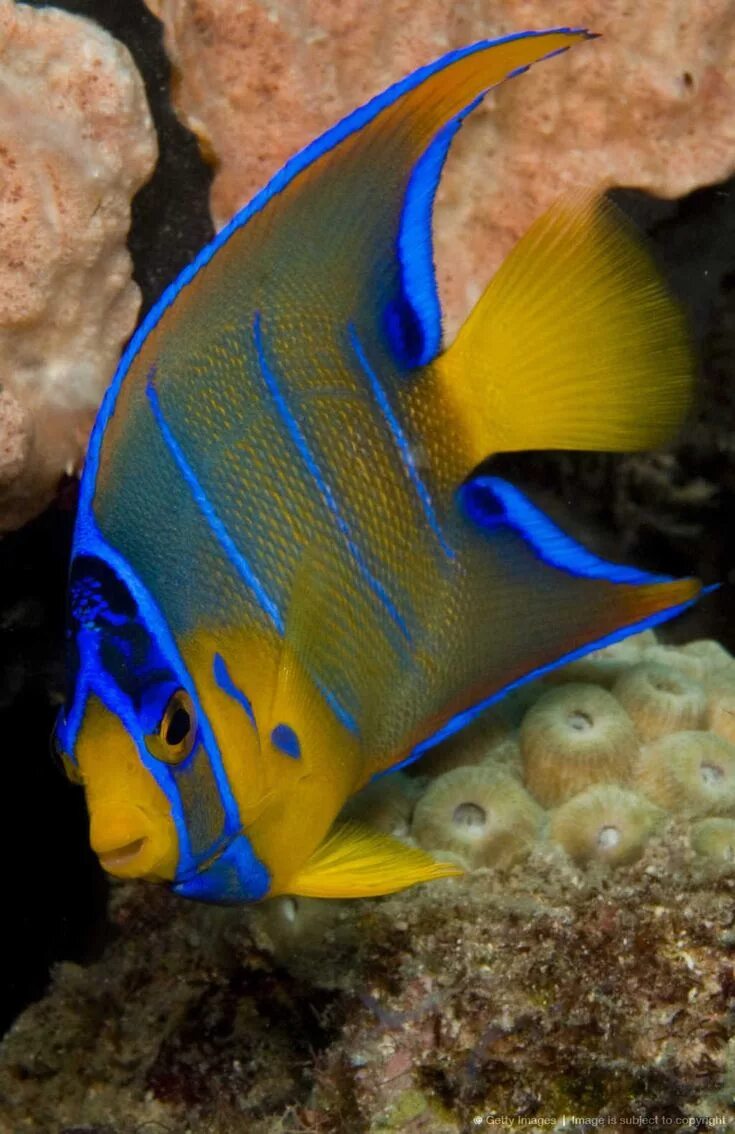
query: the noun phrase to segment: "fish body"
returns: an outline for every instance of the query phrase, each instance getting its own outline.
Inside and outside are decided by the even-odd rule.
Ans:
[[[603,562],[575,544],[509,482],[473,471],[491,453],[526,448],[644,449],[668,438],[690,404],[692,367],[684,325],[646,256],[608,207],[586,194],[560,204],[534,226],[501,268],[453,344],[444,351],[431,250],[431,206],[444,158],[461,121],[491,86],[587,37],[564,28],[473,45],[431,64],[380,95],[294,158],[170,287],[134,336],[99,413],[82,481],[69,588],[69,692],[56,731],[69,773],[85,785],[94,847],[108,871],[168,881],[183,895],[213,901],[249,901],[284,892],[329,896],[375,895],[457,870],[386,836],[331,826],[347,798],[376,776],[409,762],[516,684],[590,649],[667,617],[696,598],[697,581],[659,578]]]

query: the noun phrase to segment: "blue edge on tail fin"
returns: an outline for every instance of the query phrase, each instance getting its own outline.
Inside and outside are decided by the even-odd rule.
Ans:
[[[559,570],[579,577],[606,580],[614,584],[643,585],[674,581],[668,576],[651,574],[602,560],[584,548],[560,529],[518,489],[499,477],[481,476],[467,482],[459,491],[460,503],[467,518],[489,533],[502,526],[513,528],[522,536],[540,560]],[[484,711],[511,691],[591,652],[662,623],[692,606],[698,597],[630,624],[559,657],[556,661],[537,668],[498,690],[482,701],[458,714],[414,748],[405,759],[391,768],[377,773],[374,780],[414,763],[430,748],[462,729]],[[719,584],[703,588],[701,595],[717,590]]]

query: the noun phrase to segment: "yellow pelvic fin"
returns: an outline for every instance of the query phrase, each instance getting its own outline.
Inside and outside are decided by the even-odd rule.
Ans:
[[[304,896],[322,898],[353,898],[383,895],[406,888],[416,883],[446,877],[461,875],[463,871],[454,864],[438,862],[423,851],[407,846],[392,836],[352,823],[346,823],[336,828],[284,888],[286,892]]]
[[[589,192],[578,192],[558,202],[531,227],[504,262],[449,349],[435,363],[446,399],[453,405],[469,438],[472,458],[475,464],[493,452],[538,449],[632,451],[666,444],[691,407],[694,367],[686,321],[649,255],[625,218],[608,201]]]

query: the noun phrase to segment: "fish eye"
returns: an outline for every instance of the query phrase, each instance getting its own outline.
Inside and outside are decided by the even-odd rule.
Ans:
[[[196,711],[191,697],[183,688],[176,690],[168,701],[156,733],[149,735],[146,739],[147,748],[155,758],[170,764],[177,764],[186,759],[193,749],[197,730]]]

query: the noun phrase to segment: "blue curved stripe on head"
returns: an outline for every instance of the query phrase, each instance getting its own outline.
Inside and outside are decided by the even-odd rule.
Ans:
[[[167,799],[176,829],[178,841],[178,854],[177,871],[193,870],[195,863],[183,806],[176,784],[173,769],[152,757],[143,744],[136,741],[136,735],[140,733],[139,723],[128,698],[121,694],[114,682],[98,664],[92,664],[96,657],[96,642],[89,641],[85,650],[83,640],[80,644],[85,656],[85,664],[94,668],[87,680],[87,690],[95,694],[108,711],[118,718],[127,732],[139,758]],[[80,637],[93,634],[88,631],[83,631]]]
[[[579,577],[607,580],[612,583],[633,584],[646,584],[672,581],[669,576],[648,573],[635,568],[611,563],[594,555],[566,534],[520,491],[504,479],[497,477],[478,477],[462,486],[459,491],[460,504],[469,519],[489,534],[500,527],[513,528],[525,539],[540,560],[557,569]]]
[[[185,665],[174,637],[154,600],[122,555],[109,545],[99,533],[92,512],[87,512],[84,523],[77,533],[77,552],[95,555],[107,561],[129,589],[146,624],[155,635],[158,646],[194,702],[201,732],[225,814],[224,840],[230,839],[240,833],[241,825],[239,812],[213,731],[201,704],[195,685]],[[171,802],[180,837],[184,839],[184,846],[188,846],[185,821],[177,791]],[[144,751],[140,756],[147,768],[165,790],[159,775],[161,765]],[[181,873],[196,870],[199,861],[187,854]],[[251,850],[252,869],[256,873],[263,868]],[[93,672],[83,677],[91,688],[96,676]],[[212,853],[221,845],[221,838],[212,849]],[[91,656],[86,664],[91,664]]]
[[[420,335],[407,335],[403,328],[401,311],[391,306],[385,325],[398,361],[410,367],[424,365],[436,357],[440,349],[442,336],[441,313],[433,258],[432,217],[435,195],[450,146],[464,119],[484,99],[484,92],[440,129],[413,169],[406,192],[400,223],[398,249],[402,285],[411,310],[420,328]]]
[[[285,724],[279,724],[271,731],[271,741],[273,745],[286,755],[294,759],[300,758],[301,754],[300,743],[297,735],[291,727]]]
[[[220,688],[225,692],[242,707],[253,725],[257,727],[254,712],[250,701],[238,686],[233,681],[225,660],[220,653],[215,653],[213,663],[213,671],[215,679]]]
[[[150,407],[160,433],[187,485],[193,498],[209,527],[242,580],[252,592],[258,604],[281,634],[284,629],[284,624],[277,605],[256,575],[252,567],[235,543],[205,493],[176,438],[165,420],[154,383],[155,374],[151,371],[146,384],[146,392]]]
[[[581,658],[593,651],[604,648],[632,635],[654,627],[690,608],[699,600],[695,597],[691,600],[637,621],[565,654],[554,661],[537,668],[504,686],[486,698],[451,718],[441,728],[418,744],[405,758],[390,768],[380,772],[371,778],[376,779],[413,764],[427,751],[442,741],[462,730],[481,714],[512,691],[557,669]]]
[[[80,491],[79,513],[83,518],[90,510],[95,488],[101,446],[107,422],[114,409],[122,381],[145,340],[180,293],[228,240],[300,173],[351,135],[358,132],[403,95],[414,89],[432,75],[464,57],[504,43],[552,34],[576,34],[591,39],[596,37],[582,28],[559,27],[515,33],[492,40],[484,40],[451,52],[419,69],[391,86],[351,113],[292,157],[251,201],[233,217],[166,289],[148,313],[130,340],[104,398],[91,435]],[[547,53],[550,58],[567,48],[563,48]]]

